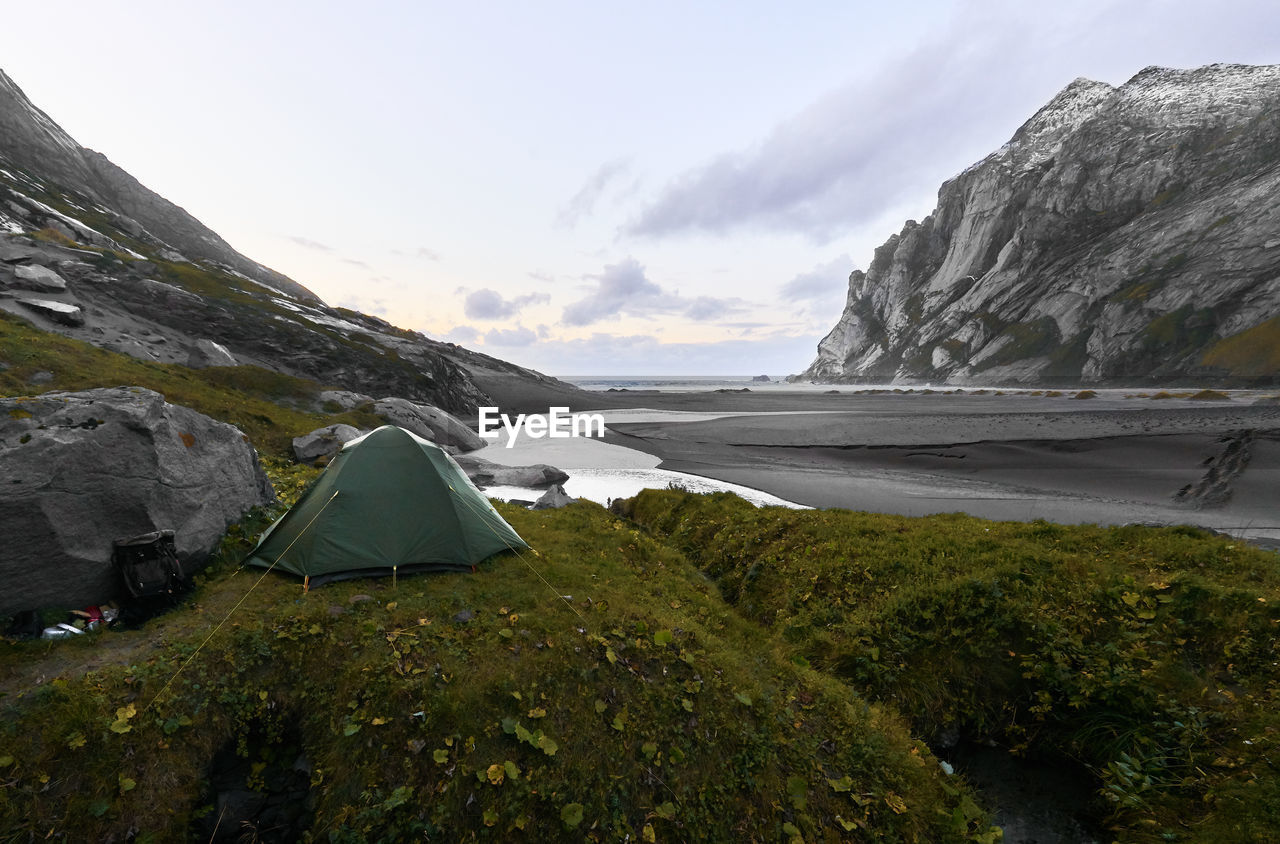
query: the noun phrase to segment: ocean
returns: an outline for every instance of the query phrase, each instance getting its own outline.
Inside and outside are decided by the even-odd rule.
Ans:
[[[816,384],[805,382],[787,383],[786,375],[734,376],[645,375],[627,376],[576,375],[572,376],[556,376],[561,380],[583,389],[594,391],[622,390],[635,391],[684,392],[700,392],[720,390],[785,391],[824,392],[836,389],[845,392],[878,389],[892,389],[894,385],[876,384],[844,385]],[[767,382],[756,378],[768,378]]]

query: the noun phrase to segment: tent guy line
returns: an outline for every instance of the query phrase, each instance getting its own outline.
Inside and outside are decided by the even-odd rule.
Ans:
[[[168,689],[179,674],[183,671],[225,624],[263,580],[270,574],[276,563],[292,546],[292,541],[252,585],[186,660],[178,667],[151,701],[143,710],[144,714],[150,710]],[[335,490],[333,494],[294,539],[295,543],[318,517],[339,494],[341,490]],[[237,573],[244,568],[243,563]]]
[[[580,620],[584,626],[588,625],[586,620],[560,590],[555,589],[546,579],[524,556],[516,546],[507,546],[546,586],[551,592],[569,607]],[[460,500],[470,508],[471,504],[465,497],[459,496]],[[526,546],[536,555],[540,556],[538,551],[530,546]],[[486,522],[484,523],[493,530],[492,526]],[[450,484],[449,489],[456,492]],[[493,531],[497,536],[497,530]]]

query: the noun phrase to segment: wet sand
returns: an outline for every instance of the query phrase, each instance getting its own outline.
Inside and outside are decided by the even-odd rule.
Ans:
[[[1280,548],[1280,406],[1180,402],[1176,407],[1146,399],[1113,399],[1071,403],[1038,397],[987,397],[917,396],[868,397],[864,411],[734,416],[710,421],[613,424],[608,439],[661,457],[661,467],[755,487],[801,504],[913,515],[960,511],[987,518],[1109,524],[1136,522],[1202,525]],[[1041,403],[1034,412],[1027,408],[1028,401]]]
[[[1253,404],[1258,394],[1236,394],[1232,400],[1153,399],[1137,391],[1100,390],[1097,398],[965,392],[867,393],[844,388],[839,393],[770,391],[715,393],[613,392],[555,396],[574,410],[643,408],[666,412],[643,422],[610,421],[605,442],[653,454],[662,468],[744,485],[805,505],[916,515],[958,511],[995,519],[1111,524],[1130,523],[1195,524],[1241,536],[1268,547],[1280,547],[1280,404]],[[670,411],[720,415],[672,422]],[[531,411],[548,397],[525,395],[521,404]]]

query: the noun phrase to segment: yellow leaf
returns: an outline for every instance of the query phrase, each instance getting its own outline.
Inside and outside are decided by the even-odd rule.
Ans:
[[[530,719],[539,719],[545,717],[547,713],[545,709],[537,706],[536,708],[530,709],[527,714]]]
[[[501,785],[505,778],[505,769],[504,765],[495,763],[489,766],[486,772],[487,780],[494,785]]]
[[[371,720],[371,724],[375,726],[379,726],[387,723],[389,719],[381,717],[376,717]]]
[[[655,831],[652,825],[646,823],[642,829],[642,835],[643,841],[653,843],[651,842],[656,842],[656,836]]]

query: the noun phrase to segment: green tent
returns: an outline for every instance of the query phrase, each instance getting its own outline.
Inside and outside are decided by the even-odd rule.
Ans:
[[[303,576],[311,584],[357,576],[437,570],[472,570],[477,563],[500,551],[528,547],[448,454],[433,443],[395,426],[384,426],[345,444],[313,485],[288,512],[269,527],[246,562],[255,566],[281,569]]]

